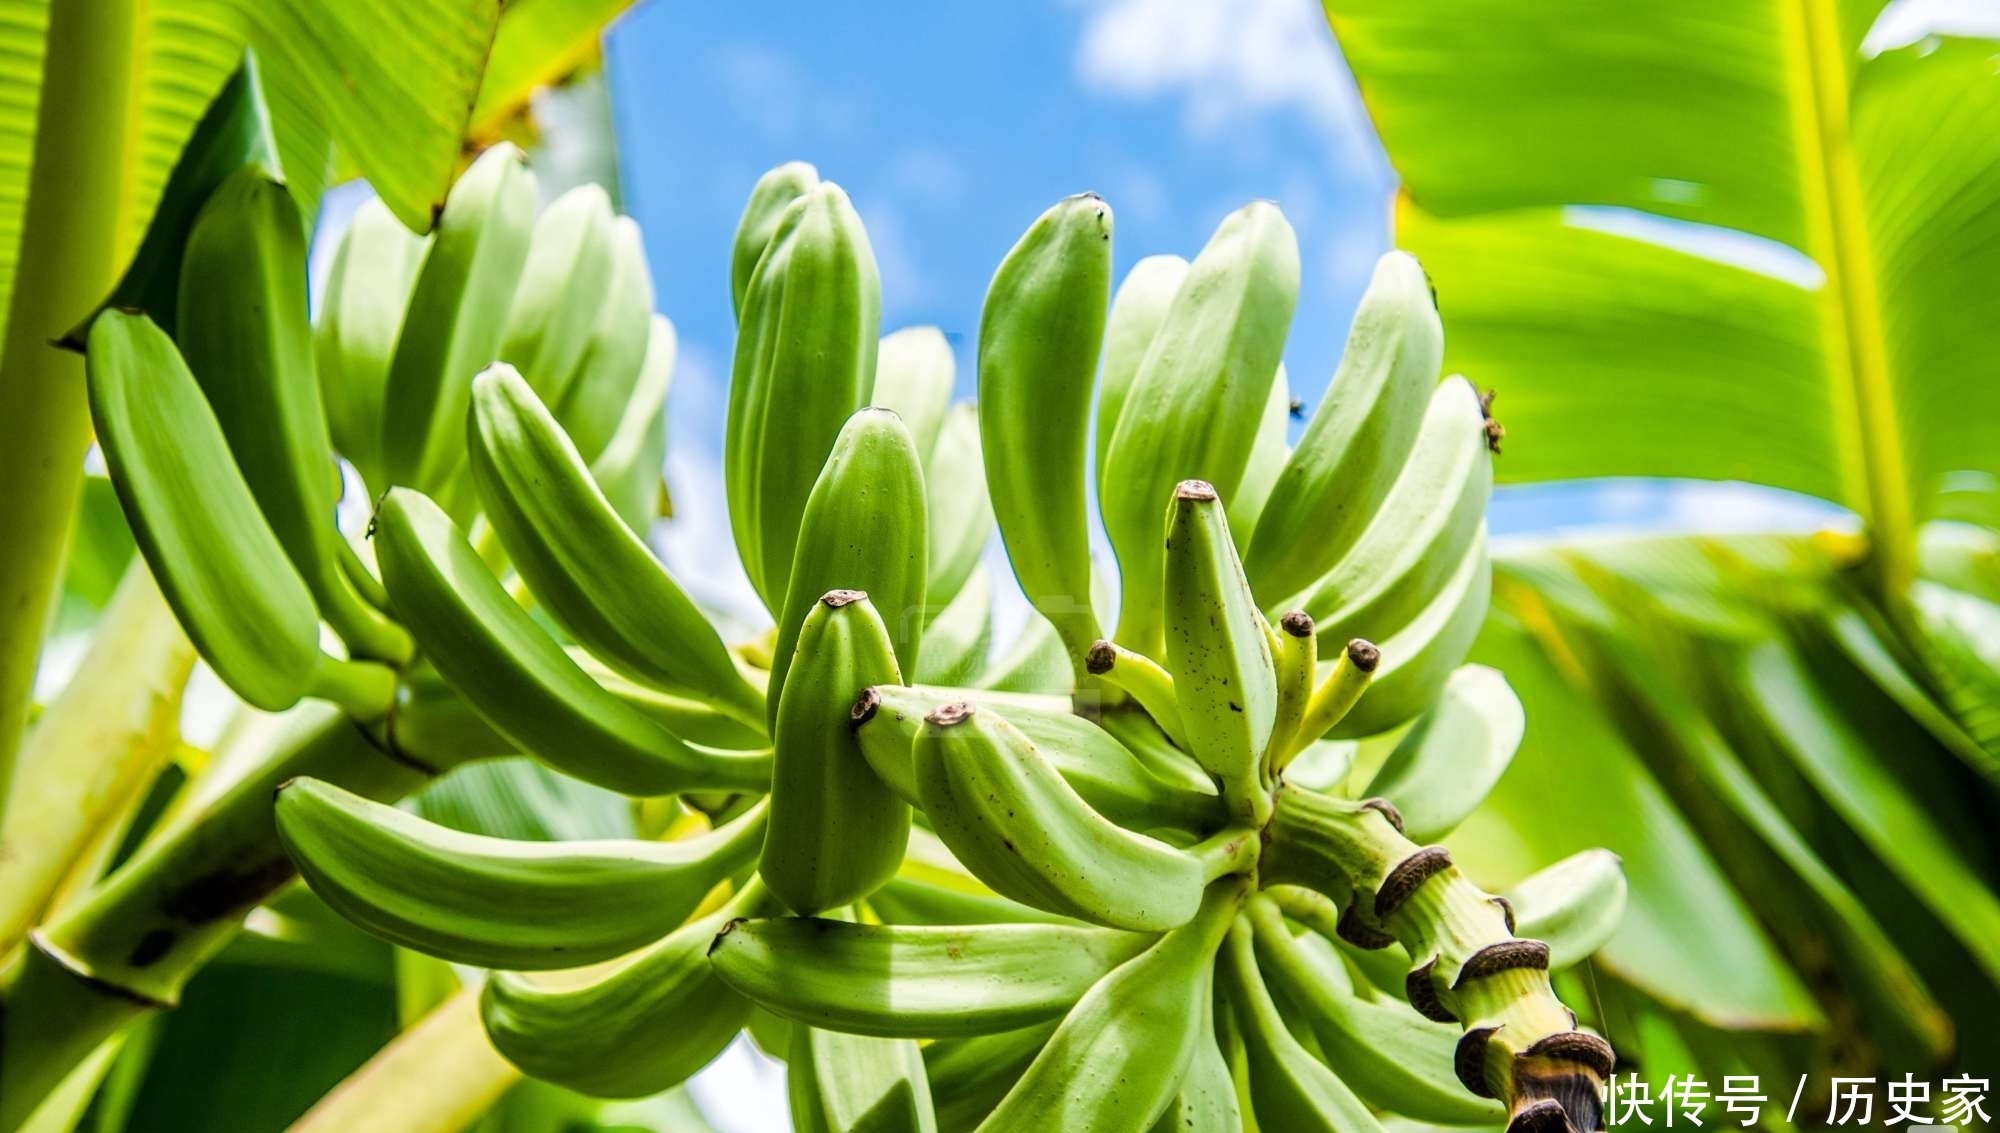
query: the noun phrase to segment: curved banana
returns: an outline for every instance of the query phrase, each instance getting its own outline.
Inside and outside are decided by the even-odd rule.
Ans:
[[[1189,262],[1176,255],[1151,255],[1136,262],[1116,290],[1107,321],[1100,369],[1097,418],[1095,430],[1095,484],[1101,508],[1105,500],[1104,478],[1110,445],[1128,393],[1145,356],[1165,322],[1168,310],[1188,272]]]
[[[941,330],[933,325],[903,328],[882,337],[878,349],[877,366],[869,404],[895,411],[903,420],[928,470],[955,387],[955,358],[950,344]]]
[[[721,978],[741,994],[783,1017],[815,1026],[883,1037],[940,1038],[1010,1031],[1062,1015],[1105,974],[1152,945],[1153,936],[1095,927],[1040,923],[973,925],[868,925],[812,917],[732,922],[716,939],[709,956]]]
[[[276,794],[275,815],[278,837],[314,893],[352,922],[391,942],[457,963],[517,970],[571,968],[616,958],[658,939],[687,919],[711,888],[752,861],[763,836],[765,813],[761,805],[724,828],[681,841],[530,842],[480,836],[437,825],[395,807],[376,803],[314,778],[285,783]]]
[[[1020,1078],[1060,1024],[1051,1022],[1004,1033],[938,1041],[925,1045],[922,1054],[941,1133],[967,1133],[979,1124]]]
[[[999,893],[1039,908],[1106,925],[1140,931],[1164,931],[1185,923],[1197,911],[1205,879],[1203,860],[1150,837],[1129,832],[1092,810],[1029,739],[996,712],[981,713],[967,702],[930,712],[914,749],[917,794],[934,830],[965,866]]]
[[[913,674],[920,670],[920,649],[927,583],[926,503],[922,469],[907,429],[893,411],[865,408],[853,414],[844,425],[810,494],[796,532],[796,556],[787,571],[791,587],[777,611],[778,631],[767,690],[771,715],[775,715],[804,620],[821,597],[833,589],[865,591],[890,633],[899,672]]]
[[[1235,1028],[1245,1045],[1250,1100],[1259,1128],[1336,1133],[1380,1133],[1381,1124],[1342,1079],[1321,1062],[1292,1034],[1258,971],[1249,921],[1241,918],[1231,925],[1216,965],[1216,976],[1232,1009]]]
[[[313,595],[321,613],[355,655],[402,663],[412,651],[408,635],[361,597],[341,566],[343,538],[333,516],[340,487],[317,376],[307,309],[306,228],[290,189],[258,167],[246,166],[226,180],[200,209],[187,239],[179,284],[176,341],[216,415],[234,458],[274,533]]]
[[[1409,254],[1392,250],[1380,259],[1355,316],[1341,361],[1325,395],[1274,486],[1244,562],[1262,600],[1277,603],[1309,586],[1356,542],[1389,493],[1407,457],[1439,377],[1443,350],[1443,330],[1425,272]]]
[[[978,348],[979,417],[987,483],[994,513],[1014,571],[1030,604],[1053,623],[1077,667],[1099,631],[1091,603],[1091,570],[1085,477],[1092,398],[1110,291],[1112,218],[1110,207],[1093,193],[1068,197],[1043,213],[1008,253],[993,277],[983,306]]]
[[[1294,742],[1305,721],[1318,671],[1318,637],[1313,619],[1303,611],[1292,610],[1279,617],[1277,630],[1272,636],[1272,652],[1276,681],[1276,714],[1271,738],[1267,746],[1264,768],[1267,778],[1281,774],[1300,747]]]
[[[950,686],[970,685],[985,667],[991,644],[993,594],[990,574],[982,567],[975,570],[955,596],[939,609],[933,604],[923,632],[923,646],[917,678],[920,683]]]
[[[1276,904],[1267,898],[1254,898],[1248,915],[1254,930],[1255,958],[1273,993],[1294,1006],[1318,1043],[1327,1065],[1339,1067],[1341,1079],[1355,1092],[1378,1107],[1421,1121],[1450,1125],[1500,1124],[1507,1114],[1498,1103],[1469,1094],[1451,1071],[1459,1032],[1456,1028],[1426,1020],[1405,1004],[1356,998],[1332,955],[1315,955],[1294,938]]]
[[[1288,431],[1292,408],[1292,396],[1285,367],[1280,363],[1258,425],[1255,440],[1240,483],[1234,496],[1226,502],[1230,529],[1238,555],[1246,555],[1259,522],[1279,476],[1291,456]]]
[[[1541,940],[1549,946],[1551,970],[1559,970],[1583,961],[1609,941],[1621,920],[1627,897],[1627,886],[1619,856],[1606,849],[1593,849],[1577,853],[1526,878],[1505,895],[1517,918],[1517,934],[1524,938]]]
[[[1152,1127],[1152,1133],[1243,1133],[1244,1121],[1232,1072],[1217,1040],[1213,1008],[1214,995],[1203,999],[1203,1021],[1195,1047],[1174,1099]]]
[[[1177,486],[1173,495],[1165,548],[1166,654],[1189,750],[1204,769],[1217,778],[1226,799],[1257,827],[1269,816],[1268,795],[1261,784],[1261,765],[1276,722],[1278,693],[1270,629],[1259,612],[1231,540],[1223,505],[1210,484],[1192,479]]]
[[[375,516],[374,537],[385,583],[397,611],[437,670],[492,726],[520,748],[561,771],[612,790],[643,796],[698,790],[762,790],[769,780],[770,754],[713,752],[694,749],[591,680],[507,593],[442,509],[417,491],[397,487],[386,494]]]
[[[782,216],[790,204],[819,185],[817,170],[809,163],[793,161],[777,166],[759,178],[752,190],[734,237],[731,262],[731,292],[733,309],[740,322],[752,275],[770,243]]]
[[[412,234],[378,197],[371,197],[357,208],[335,254],[321,301],[315,339],[317,367],[332,441],[369,486],[384,486],[382,459],[383,405],[389,370],[411,291],[430,244],[427,238]]]
[[[713,700],[745,720],[763,723],[764,697],[744,679],[717,631],[645,544],[618,516],[566,435],[526,380],[503,362],[474,378],[468,441],[471,469],[486,513],[514,565],[539,602],[562,627],[596,655],[642,683]]]
[[[1204,1002],[1212,995],[1212,959],[1248,890],[1240,878],[1229,878],[1209,886],[1193,919],[1097,982],[1076,1004],[1027,1070],[980,1126],[981,1133],[1027,1133],[1032,1130],[1060,1129],[1070,1133],[1145,1133],[1171,1104],[1198,1045],[1206,1039]]]
[[[901,680],[887,630],[867,596],[857,591],[829,591],[814,605],[797,637],[796,656],[778,706],[774,733],[776,752],[771,785],[772,818],[760,860],[760,872],[768,888],[795,913],[814,914],[860,900],[894,875],[903,858],[911,824],[910,806],[878,778],[863,755],[849,718],[850,707],[863,688]]]
[[[287,709],[310,689],[321,657],[314,599],[263,514],[229,450],[222,428],[171,339],[145,315],[106,309],[92,322],[87,341],[86,376],[93,423],[122,508],[147,564],[183,629],[223,682],[252,706],[272,712]]]
[[[1434,842],[1454,830],[1483,801],[1510,763],[1525,731],[1525,711],[1501,673],[1481,665],[1463,665],[1451,674],[1437,700],[1399,741],[1363,794],[1389,799],[1400,811],[1406,836],[1420,843]]]
[[[653,286],[640,229],[630,217],[614,219],[608,293],[588,332],[587,341],[561,397],[551,408],[587,464],[596,460],[615,435],[642,376],[653,333]]]
[[[1103,522],[1120,565],[1120,618],[1115,640],[1143,654],[1157,657],[1163,629],[1162,549],[1167,512],[1162,505],[1182,479],[1206,480],[1225,498],[1233,495],[1243,478],[1298,295],[1299,263],[1294,233],[1274,204],[1258,201],[1228,216],[1189,270],[1124,399],[1105,460],[1101,482]]]
[[[1492,466],[1478,394],[1463,377],[1451,377],[1436,388],[1411,453],[1395,483],[1357,543],[1308,592],[1301,603],[1333,641],[1358,636],[1382,641],[1430,603],[1462,564],[1480,532],[1492,486]]]
[[[587,182],[563,193],[544,209],[533,227],[529,250],[506,316],[504,336],[495,357],[514,366],[542,399],[559,405],[610,296],[615,254],[615,224],[609,195],[601,186]]]
[[[787,1057],[787,1082],[793,1128],[804,1133],[848,1133],[852,1131],[906,1131],[910,1133],[934,1133],[937,1127],[923,1059],[916,1042],[866,1037],[807,1027],[793,1027]]]
[[[731,527],[744,567],[768,609],[777,614],[785,608],[788,580],[807,500],[846,420],[863,403],[875,371],[880,315],[879,276],[864,229],[845,193],[831,182],[817,183],[784,210],[743,299],[723,438],[724,478]],[[838,583],[828,583],[811,592],[811,598]]]
[[[933,610],[941,609],[959,594],[980,562],[994,528],[994,518],[987,492],[977,410],[971,402],[962,402],[948,409],[934,446],[924,466],[927,510],[928,578],[925,600]]]
[[[1364,694],[1327,734],[1334,738],[1350,738],[1380,734],[1419,715],[1433,703],[1453,670],[1465,659],[1483,623],[1490,599],[1491,564],[1483,527],[1471,551],[1434,602],[1380,647],[1381,660]]]
[[[590,465],[590,472],[627,525],[643,536],[652,521],[662,512],[661,501],[664,491],[661,472],[665,459],[666,429],[663,407],[672,379],[678,341],[672,325],[664,316],[655,315],[650,318],[650,330],[640,374],[609,441]]]
[[[750,1020],[751,1004],[723,984],[705,956],[716,932],[732,917],[756,913],[771,904],[754,879],[725,909],[693,921],[642,952],[609,975],[582,985],[552,986],[524,976],[496,971],[487,982],[481,998],[481,1016],[493,1046],[528,1075],[595,1097],[640,1097],[676,1086],[715,1058]]]
[[[635,682],[612,668],[580,646],[565,646],[565,653],[595,682],[687,742],[707,748],[752,750],[770,747],[770,741],[761,714],[751,721],[720,707],[712,700],[666,692]]]
[[[432,491],[441,488],[462,462],[465,414],[472,377],[494,359],[502,341],[508,309],[529,254],[534,221],[535,184],[518,148],[502,142],[481,155],[451,189],[411,293],[384,391],[382,450],[386,483]]]

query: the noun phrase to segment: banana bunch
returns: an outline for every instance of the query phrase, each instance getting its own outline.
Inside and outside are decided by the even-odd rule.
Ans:
[[[1615,929],[1624,881],[1610,855],[1582,854],[1495,896],[1464,878],[1439,842],[1477,808],[1522,739],[1523,711],[1502,676],[1463,662],[1487,610],[1491,421],[1471,384],[1439,373],[1443,333],[1424,271],[1401,252],[1380,260],[1328,395],[1292,446],[1290,385],[1280,362],[1300,274],[1292,229],[1268,202],[1234,212],[1195,259],[1145,258],[1113,293],[1111,206],[1086,193],[1037,217],[994,274],[976,344],[978,404],[955,403],[951,342],[930,327],[881,334],[877,264],[848,195],[803,163],[779,167],[757,183],[736,234],[729,274],[738,327],[722,456],[733,539],[773,627],[758,639],[729,643],[633,532],[624,479],[644,456],[632,414],[656,414],[673,341],[650,316],[636,240],[596,194],[575,194],[528,218],[518,159],[501,151],[467,173],[427,246],[366,215],[348,237],[316,345],[332,434],[382,496],[367,549],[336,564],[491,732],[558,769],[635,796],[679,795],[705,819],[677,841],[530,846],[460,835],[307,779],[279,792],[277,832],[314,889],[360,926],[416,950],[490,968],[482,1015],[497,1048],[528,1073],[592,1095],[631,1096],[673,1086],[745,1029],[788,1064],[797,1129],[1376,1130],[1385,1116],[1540,1133],[1595,1130],[1613,1052],[1554,996],[1550,972],[1586,959]],[[995,530],[1034,616],[1004,656],[990,648],[995,576],[980,559]],[[315,629],[315,560],[273,521],[263,566],[288,565],[293,622]],[[275,611],[237,611],[223,630],[272,652]],[[210,525],[274,510],[238,478]],[[107,315],[95,331],[159,352],[140,324]],[[132,420],[163,411],[158,396],[106,401]],[[1091,554],[1093,490],[1116,566]],[[282,659],[306,681],[323,662],[297,649]],[[274,500],[291,481],[257,474]],[[501,301],[492,272],[520,281]]]

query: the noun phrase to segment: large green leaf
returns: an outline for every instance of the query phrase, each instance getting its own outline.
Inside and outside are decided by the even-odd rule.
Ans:
[[[1513,481],[1633,474],[1748,480],[1811,493],[1849,506],[1870,521],[1893,582],[1907,581],[1916,522],[1933,515],[1951,473],[2000,474],[2000,386],[1990,368],[2000,345],[2000,295],[1989,284],[2000,264],[2000,80],[1993,41],[1935,38],[1865,59],[1860,44],[1882,5],[1875,0],[1708,0],[1608,7],[1593,0],[1326,1],[1330,20],[1405,189],[1398,236],[1435,277],[1447,329],[1447,364],[1499,389],[1510,444],[1498,472]]]

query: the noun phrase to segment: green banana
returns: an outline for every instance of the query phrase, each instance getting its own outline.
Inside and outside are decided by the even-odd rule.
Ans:
[[[837,590],[826,593],[813,607],[796,639],[796,656],[779,703],[774,732],[776,755],[771,784],[772,819],[760,861],[760,872],[771,891],[796,913],[814,914],[860,900],[894,875],[903,858],[911,824],[910,806],[876,776],[863,755],[849,718],[851,706],[863,688],[901,680],[887,630],[865,593]]]
[[[762,805],[715,832],[679,841],[529,842],[462,833],[314,779],[297,779],[280,787],[274,808],[278,837],[314,892],[349,920],[394,943],[457,963],[517,970],[571,968],[615,958],[656,940],[686,920],[713,886],[752,861],[763,836],[765,811]]]
[[[1502,674],[1485,666],[1465,665],[1451,673],[1436,701],[1402,737],[1369,784],[1365,795],[1387,798],[1399,808],[1406,836],[1422,844],[1439,839],[1458,827],[1484,799],[1508,767],[1525,731],[1525,712]]]
[[[1227,878],[1210,885],[1192,919],[1097,982],[1072,1008],[1047,1045],[979,1128],[984,1133],[1019,1133],[1048,1129],[1097,1133],[1145,1133],[1172,1102],[1197,1048],[1205,1039],[1203,1002],[1211,996],[1211,959],[1248,891],[1242,878]]]
[[[560,400],[553,405],[557,417],[587,463],[595,460],[610,442],[641,379],[653,333],[653,286],[640,229],[628,216],[614,220],[609,285],[603,307],[590,328],[586,344]]]
[[[612,790],[635,795],[661,795],[693,790],[759,790],[769,781],[770,753],[709,752],[691,747],[592,681],[509,595],[451,521],[430,499],[409,488],[387,492],[375,515],[374,539],[385,582],[397,612],[440,673],[492,726],[520,748],[561,771]]]
[[[854,413],[843,427],[812,490],[796,532],[796,556],[787,573],[792,586],[778,610],[778,629],[767,693],[771,715],[775,716],[804,619],[825,593],[837,589],[865,591],[890,632],[899,673],[918,673],[927,576],[926,508],[922,469],[907,429],[892,410],[866,409]]]
[[[1205,861],[1152,838],[1122,829],[1089,807],[1031,741],[1003,717],[962,702],[931,711],[914,747],[917,794],[934,830],[965,866],[999,893],[1036,907],[1106,925],[1140,931],[1162,931],[1185,923],[1196,911],[1205,879]]]
[[[932,610],[924,628],[921,667],[915,676],[922,683],[950,686],[971,684],[985,666],[991,643],[992,615],[992,583],[988,572],[982,567],[974,571],[954,597],[940,609]]]
[[[978,1126],[1019,1079],[1060,1024],[1053,1022],[1004,1033],[938,1041],[926,1045],[922,1051],[940,1130],[944,1133],[966,1133]]]
[[[1219,781],[1225,797],[1258,827],[1269,817],[1268,794],[1261,786],[1261,761],[1272,736],[1277,714],[1278,688],[1270,631],[1259,612],[1230,536],[1223,505],[1211,484],[1184,480],[1174,491],[1165,549],[1165,594],[1167,602],[1167,654],[1188,746],[1197,761]]]
[[[1230,1067],[1216,1039],[1213,994],[1202,1001],[1203,1020],[1195,1047],[1174,1099],[1152,1127],[1151,1133],[1243,1133],[1244,1121]]]
[[[1517,919],[1517,934],[1525,939],[1538,939],[1549,945],[1551,970],[1559,970],[1583,961],[1605,944],[1618,927],[1627,900],[1627,885],[1618,856],[1607,849],[1584,850],[1529,876],[1504,895]]]
[[[917,451],[928,469],[955,387],[955,358],[950,344],[941,330],[931,325],[904,328],[882,337],[878,347],[877,368],[869,404],[896,411],[910,431]]]
[[[1136,262],[1116,291],[1107,321],[1100,369],[1094,463],[1099,506],[1105,506],[1104,478],[1111,441],[1127,396],[1145,356],[1165,322],[1168,310],[1188,272],[1189,262],[1176,255],[1153,255]]]
[[[710,699],[685,696],[663,691],[632,681],[578,645],[567,646],[564,651],[590,678],[667,729],[691,743],[710,748],[751,750],[768,747],[770,743],[761,714],[751,721],[723,709]]]
[[[1381,1124],[1344,1081],[1308,1051],[1288,1028],[1257,967],[1251,928],[1247,919],[1238,919],[1231,925],[1216,965],[1217,977],[1232,1008],[1235,1028],[1245,1045],[1251,1107],[1259,1128],[1336,1133],[1380,1133]]]
[[[559,405],[610,297],[615,253],[615,225],[609,196],[600,185],[586,183],[566,191],[545,208],[533,227],[529,250],[505,320],[505,332],[496,357],[515,366],[544,401]]]
[[[716,939],[709,956],[722,980],[747,998],[790,1020],[860,1034],[888,1037],[941,1038],[1008,1031],[1061,1016],[1104,975],[1150,946],[1153,936],[1088,926],[1036,923],[973,925],[870,925],[809,917],[733,922]]]
[[[1433,603],[1380,646],[1381,659],[1365,694],[1328,734],[1335,738],[1350,738],[1380,734],[1417,716],[1432,704],[1454,669],[1464,660],[1483,623],[1490,599],[1491,565],[1483,528],[1466,558]]]
[[[1339,1068],[1342,1081],[1373,1105],[1417,1120],[1450,1125],[1497,1124],[1506,1116],[1502,1106],[1467,1092],[1451,1071],[1459,1029],[1427,1020],[1403,1003],[1356,998],[1335,953],[1315,953],[1294,937],[1277,905],[1268,898],[1254,898],[1248,916],[1254,929],[1255,959],[1274,993],[1295,1006],[1330,1065]]]
[[[655,315],[650,318],[650,330],[640,374],[609,441],[590,465],[591,473],[626,524],[642,536],[660,512],[664,486],[661,478],[665,455],[666,430],[663,410],[672,377],[678,341],[671,323],[663,316]]]
[[[989,495],[1006,550],[1028,602],[1054,624],[1077,667],[1100,633],[1091,604],[1091,570],[1085,478],[1093,389],[1110,292],[1112,218],[1110,208],[1093,193],[1068,197],[1042,214],[1008,253],[992,280],[983,307],[979,339],[979,421]]]
[[[742,303],[725,426],[724,479],[732,531],[746,571],[769,611],[785,610],[789,574],[807,500],[846,420],[864,401],[875,370],[880,301],[877,268],[859,217],[838,185],[822,181],[785,208]],[[831,582],[805,596],[808,600],[832,586]]]
[[[865,1037],[806,1027],[793,1027],[787,1058],[787,1080],[793,1129],[811,1133],[935,1133],[937,1126],[922,1056],[915,1041]]]
[[[553,986],[519,975],[497,971],[488,979],[481,998],[481,1016],[494,1047],[513,1064],[531,1076],[595,1097],[638,1097],[660,1092],[685,1080],[719,1054],[750,1020],[751,1004],[718,979],[705,954],[712,939],[732,917],[757,913],[772,903],[755,880],[722,910],[687,924],[640,953],[607,976],[581,985]]]
[[[385,482],[428,491],[440,490],[459,467],[466,409],[472,377],[494,359],[501,344],[507,312],[529,253],[534,220],[534,182],[517,147],[502,142],[483,153],[453,187],[442,211],[411,294],[390,367],[383,398],[382,445]]]
[[[307,309],[306,229],[290,190],[258,167],[244,167],[219,186],[197,215],[186,243],[179,286],[177,340],[216,417],[236,462],[274,533],[315,598],[319,610],[355,655],[401,663],[410,657],[409,636],[360,596],[340,565],[342,536],[334,521],[339,482],[317,376]]]
[[[472,472],[486,513],[514,565],[539,602],[562,627],[596,655],[641,683],[711,700],[747,721],[764,722],[763,695],[746,681],[717,631],[641,540],[618,516],[566,435],[526,380],[503,362],[474,378],[467,441]]]
[[[369,486],[384,486],[382,459],[383,404],[390,366],[412,289],[430,244],[427,238],[411,233],[378,197],[372,197],[358,207],[335,254],[323,295],[315,338],[316,358],[332,441]]]
[[[1041,707],[1027,703],[999,701],[976,692],[952,688],[877,686],[862,695],[853,714],[861,747],[875,773],[896,792],[913,803],[919,802],[914,750],[929,713],[955,702],[970,701],[982,711],[1005,719],[1045,756],[1069,785],[1094,810],[1114,822],[1132,829],[1156,826],[1193,830],[1213,828],[1224,818],[1214,785],[1191,766],[1158,768],[1141,759],[1100,726],[1060,705]]]
[[[86,375],[93,424],[126,518],[146,562],[183,629],[223,682],[253,707],[275,712],[288,708],[309,691],[319,667],[318,620],[312,596],[267,521],[229,451],[222,428],[171,339],[146,316],[107,309],[92,322],[87,342]]]
[[[1463,562],[1480,532],[1492,486],[1491,462],[1478,395],[1463,377],[1452,377],[1436,388],[1409,458],[1372,523],[1352,548],[1311,588],[1301,603],[1334,641],[1360,635],[1383,641],[1433,600]]]
[[[1272,635],[1272,652],[1276,689],[1275,719],[1264,766],[1267,778],[1281,774],[1300,749],[1294,742],[1305,721],[1317,677],[1318,637],[1313,619],[1303,611],[1293,610],[1279,617],[1278,631]]]
[[[1281,363],[1273,380],[1249,459],[1236,493],[1227,503],[1227,512],[1233,540],[1239,556],[1247,555],[1255,531],[1280,474],[1291,455],[1288,432],[1292,409],[1292,396],[1285,368]]]
[[[1412,256],[1395,250],[1381,257],[1354,318],[1342,359],[1323,399],[1276,482],[1244,561],[1263,601],[1278,603],[1311,584],[1356,542],[1389,493],[1413,443],[1439,377],[1443,350],[1443,330],[1426,275]]]
[[[1308,746],[1319,742],[1326,733],[1348,715],[1367,690],[1382,660],[1381,650],[1370,642],[1358,638],[1349,641],[1343,651],[1333,663],[1332,670],[1312,691],[1306,702],[1303,714],[1282,758],[1271,761],[1273,767],[1281,770]]]
[[[753,273],[777,230],[781,218],[791,203],[819,186],[817,170],[811,164],[795,161],[778,166],[764,174],[754,186],[734,237],[731,264],[731,293],[733,310],[740,322]]]
[[[1228,216],[1190,268],[1124,399],[1105,459],[1101,483],[1103,522],[1118,560],[1121,578],[1120,622],[1114,639],[1142,654],[1158,655],[1164,609],[1161,558],[1167,512],[1161,507],[1179,481],[1195,477],[1210,483],[1225,498],[1233,496],[1247,466],[1295,305],[1300,272],[1293,231],[1273,204],[1258,201]]]
[[[1143,709],[1176,746],[1187,746],[1187,735],[1174,679],[1157,661],[1107,640],[1095,642],[1086,656],[1086,672],[1104,684],[1122,692]]]
[[[924,466],[927,511],[928,577],[925,600],[932,609],[940,609],[958,595],[980,562],[995,523],[986,485],[977,410],[972,403],[964,402],[950,407],[941,425],[937,440]]]
[[[1066,693],[1074,687],[1073,671],[1066,648],[1050,622],[1032,611],[1028,611],[1027,621],[1015,638],[999,656],[995,657],[975,683],[975,687],[983,690],[1023,693]]]

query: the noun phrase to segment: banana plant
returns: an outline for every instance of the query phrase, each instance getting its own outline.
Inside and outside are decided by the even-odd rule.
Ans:
[[[1992,273],[2000,264],[2000,96],[1993,40],[1939,34],[1892,43],[1881,3],[1700,4],[1621,9],[1615,38],[1590,32],[1607,17],[1584,4],[1506,5],[1469,0],[1425,6],[1328,0],[1329,19],[1401,181],[1396,234],[1436,278],[1449,332],[1446,362],[1497,388],[1509,421],[1502,478],[1521,482],[1636,475],[1748,481],[1836,503],[1859,520],[1815,535],[1524,541],[1497,554],[1494,610],[1475,656],[1505,667],[1529,708],[1529,741],[1483,816],[1482,860],[1503,875],[1574,841],[1603,843],[1624,856],[1633,912],[1600,957],[1615,1046],[1661,1076],[1746,1062],[1782,1076],[1903,1073],[1990,1062],[2000,975],[1991,816],[2000,791],[2000,526]]]

